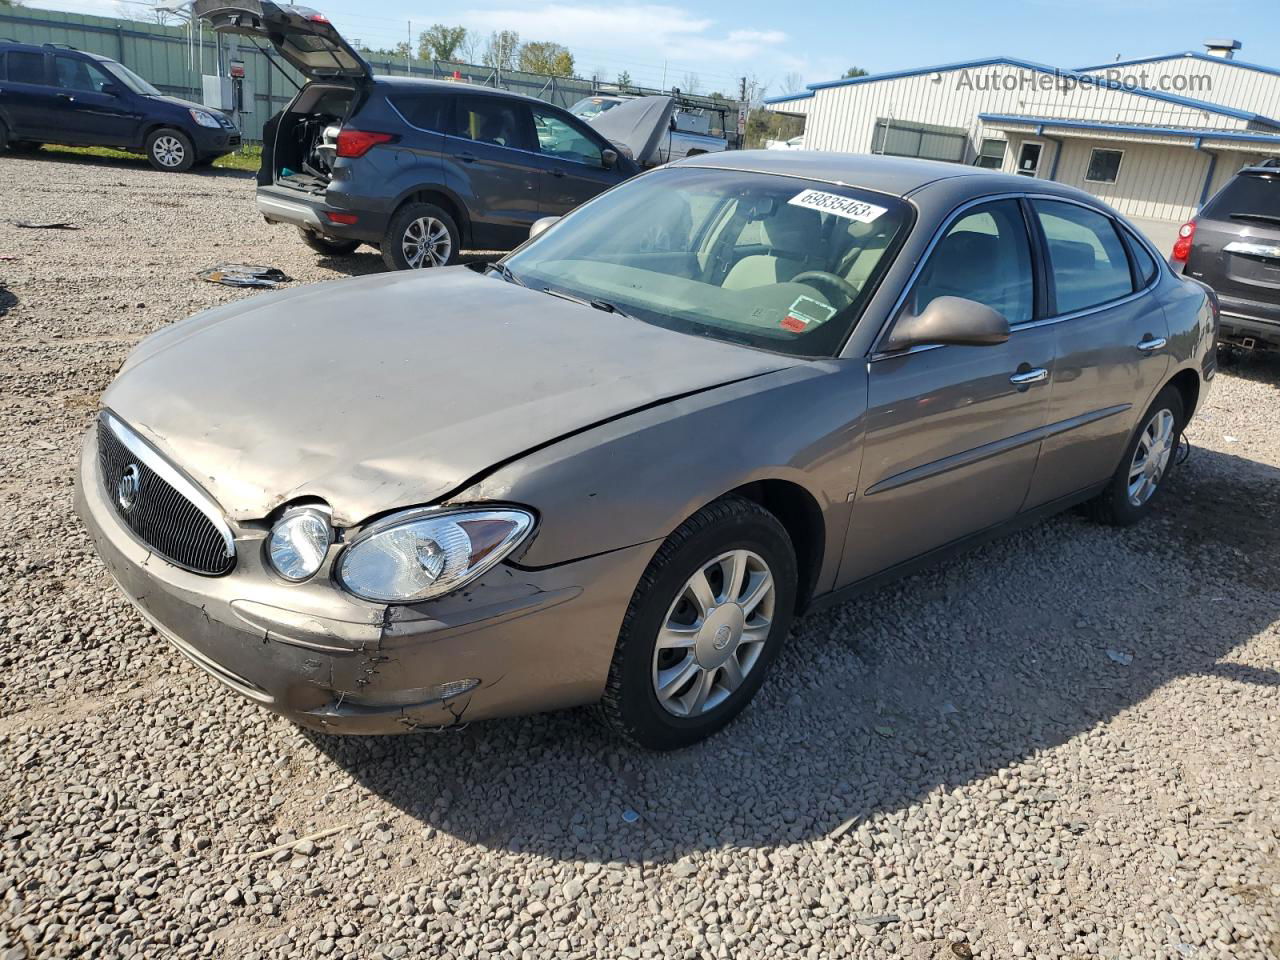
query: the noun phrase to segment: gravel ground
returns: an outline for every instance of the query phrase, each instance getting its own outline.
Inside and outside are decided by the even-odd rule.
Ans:
[[[168,176],[130,165],[4,158],[0,218],[75,220],[80,232],[30,231],[0,223],[0,311],[0,650],[0,960],[40,957],[944,957],[1280,958],[1280,523],[1280,361],[1253,358],[1225,372],[1189,434],[1196,449],[1153,519],[1133,531],[1100,528],[1070,514],[866,598],[800,621],[755,705],[729,730],[701,747],[662,757],[619,747],[585,711],[474,725],[459,733],[354,741],[306,734],[222,689],[165,647],[112,587],[70,510],[74,452],[100,393],[132,344],[152,329],[243,293],[193,280],[193,271],[222,259],[275,264],[304,282],[381,269],[375,253],[326,261],[254,216],[251,180],[228,174]]]

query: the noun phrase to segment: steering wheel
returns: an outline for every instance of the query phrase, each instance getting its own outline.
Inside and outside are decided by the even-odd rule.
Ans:
[[[834,293],[845,301],[841,306],[846,307],[854,302],[859,295],[859,290],[843,278],[830,272],[816,270],[802,271],[792,278],[792,282],[807,283],[824,293]]]

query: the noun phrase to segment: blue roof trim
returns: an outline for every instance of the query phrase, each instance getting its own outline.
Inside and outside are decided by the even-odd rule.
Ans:
[[[815,93],[811,90],[807,90],[799,92],[770,98],[765,98],[762,102],[766,104],[773,104],[812,98]]]
[[[1049,117],[1010,115],[982,113],[977,116],[985,123],[1013,123],[1036,126],[1094,130],[1121,133],[1178,136],[1196,139],[1213,139],[1265,143],[1280,147],[1280,134],[1265,134],[1198,128],[1157,127],[1059,119]]]
[[[1239,60],[1216,57],[1197,51],[1183,51],[1170,54],[1138,58],[1084,67],[1075,68],[1077,72],[1085,72],[1182,59],[1192,59],[1238,67],[1276,76],[1280,76],[1280,68],[1272,67]]]
[[[1280,127],[1280,121],[1254,113],[1204,101],[1172,94],[1133,87],[1095,75],[1010,57],[997,56],[987,58],[823,82],[806,85],[813,90],[909,77],[932,73],[995,65],[1007,65],[1034,71],[1073,78],[1081,82],[1161,101],[1194,108],[1251,122],[1258,122]]]

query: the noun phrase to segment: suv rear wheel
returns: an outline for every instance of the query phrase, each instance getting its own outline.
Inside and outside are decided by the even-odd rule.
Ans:
[[[189,137],[181,131],[173,128],[162,128],[151,133],[146,140],[146,154],[149,161],[155,169],[166,172],[185,172],[192,167],[196,159],[194,147]]]
[[[362,243],[357,240],[328,238],[309,230],[299,227],[299,233],[304,243],[317,252],[329,256],[338,256],[350,254],[356,250]]]
[[[423,202],[411,202],[401,207],[391,219],[381,246],[382,257],[390,270],[416,269],[451,265],[458,260],[460,239],[458,228],[452,217],[437,205]]]

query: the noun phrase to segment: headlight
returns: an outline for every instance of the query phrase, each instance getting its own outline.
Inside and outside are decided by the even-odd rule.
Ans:
[[[217,129],[222,126],[217,119],[211,114],[202,110],[191,109],[190,112],[192,118],[197,124],[204,127]]]
[[[531,513],[513,508],[464,510],[417,509],[383,519],[346,548],[338,563],[338,580],[344,588],[363,599],[388,603],[416,602],[452,592],[483,573],[510,553],[527,535],[535,522]]]
[[[274,526],[267,543],[267,553],[270,564],[282,577],[297,582],[309,578],[318,571],[333,540],[333,532],[329,517],[325,512],[313,507],[299,507],[288,510]]]

